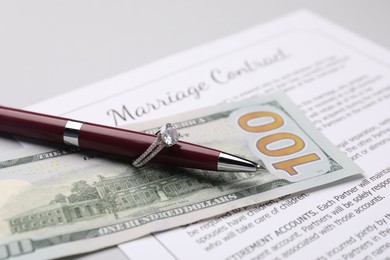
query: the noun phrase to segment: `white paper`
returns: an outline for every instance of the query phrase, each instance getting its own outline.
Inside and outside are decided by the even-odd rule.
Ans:
[[[336,145],[357,163],[365,172],[366,182],[361,179],[326,187],[280,201],[276,200],[264,205],[227,213],[223,216],[121,245],[121,249],[132,259],[282,259],[289,257],[296,259],[362,259],[390,255],[390,220],[387,191],[390,185],[382,188],[390,176],[389,164],[390,144],[390,75],[389,70],[390,52],[305,10],[194,49],[141,68],[30,107],[33,110],[102,124],[122,126],[203,107],[282,90],[286,91],[291,98],[306,114],[311,121]]]
[[[233,259],[367,259],[380,258],[390,255],[390,212],[388,194],[390,183],[389,155],[390,151],[390,96],[389,53],[370,43],[306,13],[302,13],[294,17],[286,17],[287,24],[282,24],[278,21],[252,32],[254,38],[268,30],[281,33],[262,44],[264,49],[281,48],[290,58],[270,68],[265,75],[249,76],[241,81],[243,87],[236,86],[235,93],[239,98],[266,92],[271,88],[263,85],[281,85],[312,121],[329,139],[365,170],[364,178],[320,189],[293,197],[227,213],[219,217],[173,230],[152,235],[140,240],[121,245],[120,248],[132,259]],[[257,91],[242,95],[244,86],[260,86]],[[310,30],[304,30],[305,25],[311,26]],[[226,67],[232,66],[229,59]],[[297,29],[299,21],[303,25]],[[156,250],[144,250],[152,247]]]

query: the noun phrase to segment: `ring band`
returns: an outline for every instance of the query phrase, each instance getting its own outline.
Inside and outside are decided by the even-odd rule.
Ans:
[[[154,157],[163,149],[166,147],[169,147],[175,145],[178,141],[180,137],[180,135],[171,123],[167,123],[166,125],[162,126],[158,132],[156,134],[156,138],[154,142],[145,150],[145,152],[140,155],[137,159],[133,161],[132,165],[135,167],[140,167],[144,165],[148,162]]]

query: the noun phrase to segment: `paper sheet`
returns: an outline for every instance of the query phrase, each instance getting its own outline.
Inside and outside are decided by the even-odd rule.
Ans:
[[[135,260],[156,258],[165,259],[200,259],[283,259],[289,257],[296,259],[328,259],[332,258],[349,259],[368,259],[390,255],[390,215],[388,194],[390,172],[388,156],[390,152],[390,76],[389,72],[390,52],[309,12],[302,11],[188,51],[144,67],[30,107],[33,110],[98,123],[117,126],[127,125],[198,108],[278,91],[286,91],[291,98],[306,114],[313,124],[365,171],[365,178],[320,189],[233,212],[229,212],[220,217],[144,238],[119,246],[130,258]]]

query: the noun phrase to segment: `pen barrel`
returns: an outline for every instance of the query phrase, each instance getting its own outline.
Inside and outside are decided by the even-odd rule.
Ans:
[[[53,116],[40,114],[38,113],[26,111],[5,107],[0,107],[0,132],[7,133],[12,135],[21,136],[44,141],[61,144],[63,143],[63,138],[64,128],[68,120],[64,118]]]
[[[138,157],[158,138],[154,135],[117,128],[88,123],[84,123],[80,130],[79,137],[79,146],[83,149],[92,150],[127,157],[133,159]],[[157,163],[174,166],[211,170],[217,170],[217,164],[220,151],[197,145],[179,141],[176,145],[165,148],[156,155],[151,161]]]
[[[150,145],[156,140],[157,136],[135,131],[89,123],[82,123],[80,130],[78,130],[77,142],[79,147],[83,149],[96,151],[126,157],[134,160],[147,150]],[[0,106],[0,132],[23,137],[59,144],[64,144],[64,132],[69,119],[27,111]],[[171,147],[166,147],[159,152],[151,161],[157,163],[180,167],[193,168],[208,170],[217,170],[220,151],[209,148],[185,142],[180,141]]]

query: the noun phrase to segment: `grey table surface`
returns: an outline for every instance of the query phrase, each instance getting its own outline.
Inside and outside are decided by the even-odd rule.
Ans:
[[[37,0],[33,1],[3,0],[0,5],[0,105],[22,108],[38,102],[127,71],[179,52],[265,22],[299,9],[310,10],[381,45],[390,49],[390,1],[382,0],[214,0],[181,0],[152,1],[112,0],[108,1],[94,0],[71,1],[67,0]],[[78,259],[126,259],[119,249],[114,247],[105,250],[76,257]]]

